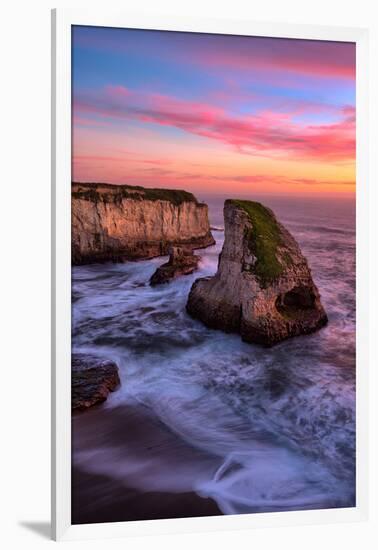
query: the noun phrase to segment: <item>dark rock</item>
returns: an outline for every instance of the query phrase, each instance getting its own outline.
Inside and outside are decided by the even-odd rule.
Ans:
[[[160,284],[167,283],[178,276],[191,274],[197,269],[200,258],[197,256],[193,255],[191,250],[180,247],[172,247],[170,251],[170,256],[169,261],[159,267],[155,272],[150,279],[150,284],[153,286]]]
[[[109,393],[113,391],[120,385],[120,381],[117,366],[114,362],[90,355],[78,353],[72,355],[72,411],[79,411],[85,410],[106,400]]]
[[[258,203],[250,201],[226,200],[224,208],[225,230],[225,239],[219,262],[217,273],[212,277],[197,279],[192,286],[187,303],[187,311],[210,327],[230,332],[239,332],[244,341],[270,346],[290,337],[313,332],[327,324],[327,316],[322,306],[318,290],[312,279],[311,273],[306,260],[293,236],[280,224],[271,210]]]

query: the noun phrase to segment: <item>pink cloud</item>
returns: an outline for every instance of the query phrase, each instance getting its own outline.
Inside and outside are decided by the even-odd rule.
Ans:
[[[191,66],[199,66],[208,70],[225,69],[243,71],[260,71],[268,75],[272,70],[277,71],[282,75],[289,73],[296,76],[312,76],[330,78],[355,79],[355,43],[333,41],[236,36],[166,32],[148,32],[140,31],[139,41],[136,33],[133,40],[119,32],[111,34],[96,33],[91,36],[87,34],[75,36],[75,43],[82,46],[119,54],[147,56],[151,58],[159,58],[163,57],[171,62]]]
[[[207,103],[194,102],[156,94],[138,93],[119,86],[108,87],[101,91],[78,95],[74,102],[75,116],[94,115],[103,119],[115,119],[119,121],[136,120],[152,124],[173,127],[188,133],[217,141],[235,148],[245,154],[260,154],[281,157],[313,159],[332,161],[342,161],[355,159],[355,109],[351,106],[346,106],[340,109],[338,122],[330,124],[312,125],[295,122],[293,118],[295,113],[280,113],[269,111],[261,111],[256,115],[237,116],[228,114],[224,109]]]
[[[332,78],[355,79],[355,68],[354,55],[344,56],[341,51],[331,43],[327,43],[327,49],[324,48],[324,43],[313,43],[312,47],[300,48],[300,44],[294,42],[288,46],[286,41],[269,46],[272,51],[266,50],[258,55],[252,56],[249,51],[236,51],[204,52],[197,59],[199,63],[211,67],[221,67],[247,71],[256,70],[268,73],[273,70],[283,73],[288,72],[299,75]]]
[[[234,37],[231,41],[229,36],[208,41],[205,46],[197,44],[193,47],[189,56],[185,49],[171,54],[184,57],[188,63],[192,62],[206,67],[210,70],[217,68],[242,71],[244,72],[257,71],[267,76],[271,74],[282,77],[288,74],[295,77],[299,85],[301,78],[312,77],[355,80],[355,44],[342,42],[287,39],[275,39],[264,37]]]

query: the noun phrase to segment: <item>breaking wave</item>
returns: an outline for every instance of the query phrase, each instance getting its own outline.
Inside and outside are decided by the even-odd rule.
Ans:
[[[121,478],[134,470],[133,483],[139,488],[178,491],[191,489],[204,496],[211,496],[225,514],[353,506],[355,501],[355,289],[354,230],[353,205],[348,203],[336,209],[330,204],[323,203],[321,209],[302,206],[300,219],[297,209],[281,201],[282,218],[297,239],[309,261],[329,319],[329,325],[317,333],[290,340],[268,350],[242,342],[238,336],[210,330],[186,314],[185,306],[188,293],[195,278],[215,273],[224,235],[222,231],[213,231],[217,245],[197,252],[201,257],[199,272],[152,289],[147,281],[164,258],[134,263],[82,266],[73,268],[73,350],[94,352],[119,362],[122,387],[110,396],[104,407],[112,411],[137,402],[180,442],[201,452],[190,458],[180,458],[180,467],[164,467],[164,462],[171,464],[176,451],[173,444],[156,446],[145,461],[141,455],[123,454],[110,443],[90,452],[81,444],[75,459],[94,471]],[[214,219],[215,224],[221,223],[217,204]],[[75,419],[79,424],[86,421],[84,415]],[[325,217],[333,223],[323,224]],[[129,466],[133,460],[139,468]]]

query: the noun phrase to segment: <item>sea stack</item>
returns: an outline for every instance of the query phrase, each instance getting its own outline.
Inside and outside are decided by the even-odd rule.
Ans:
[[[193,194],[185,191],[166,189],[151,189],[126,185],[72,183],[72,263],[78,265],[98,262],[146,259],[167,254],[172,246],[184,246],[192,250],[206,247],[215,243],[210,230],[207,205],[197,201]]]
[[[225,237],[223,248],[219,257],[217,273],[212,277],[197,279],[192,286],[187,303],[187,311],[194,317],[199,319],[209,327],[239,333],[244,341],[269,346],[291,337],[314,332],[327,323],[327,317],[320,300],[319,292],[313,281],[307,261],[294,238],[278,220],[270,209],[257,202],[241,200],[226,200],[224,207]]]
[[[170,250],[170,255],[169,260],[158,268],[150,278],[150,285],[155,286],[161,284],[167,283],[176,278],[183,275],[188,275],[194,272],[198,268],[198,264],[200,260],[200,257],[193,254],[191,250],[183,247],[172,247]]]

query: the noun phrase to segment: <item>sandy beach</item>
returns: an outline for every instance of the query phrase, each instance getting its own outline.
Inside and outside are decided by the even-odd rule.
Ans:
[[[163,424],[150,416],[147,407],[136,404],[128,406],[121,406],[114,409],[99,406],[88,412],[73,416],[72,518],[74,524],[121,521],[208,516],[222,514],[215,502],[208,498],[203,498],[190,488],[190,482],[186,482],[185,470],[197,463],[198,476],[205,475],[218,467],[219,459],[190,447]],[[164,474],[173,471],[183,480],[180,493],[180,482],[174,490],[168,490]],[[162,465],[161,478],[156,470],[158,464]],[[110,464],[110,454],[116,463]]]

